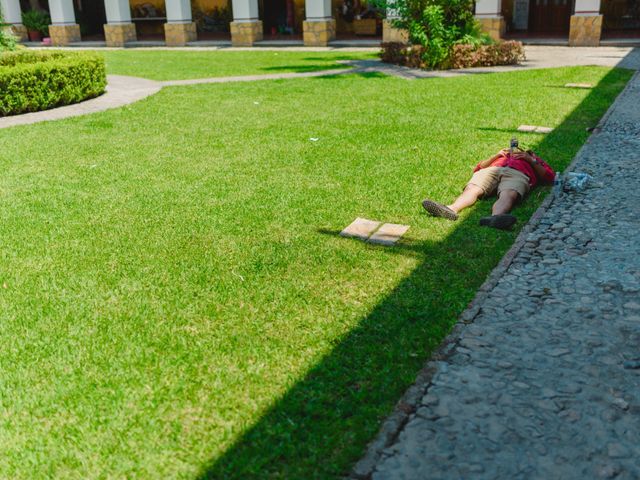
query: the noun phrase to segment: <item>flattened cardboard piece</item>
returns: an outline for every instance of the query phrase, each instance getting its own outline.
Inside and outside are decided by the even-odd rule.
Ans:
[[[386,223],[375,232],[369,239],[369,243],[384,245],[393,245],[408,231],[410,227],[406,225]]]
[[[341,237],[356,238],[363,240],[367,240],[380,226],[381,222],[370,220],[363,218],[357,217],[352,223],[340,232]]]

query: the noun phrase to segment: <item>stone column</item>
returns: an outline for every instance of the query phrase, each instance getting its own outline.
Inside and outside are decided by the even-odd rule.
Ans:
[[[386,13],[386,18],[383,22],[383,43],[393,42],[394,43],[409,43],[409,36],[407,31],[393,26],[394,21],[399,18],[398,11],[393,7],[394,3],[393,0],[388,0],[388,7]]]
[[[263,25],[259,18],[258,4],[257,0],[233,0],[233,5],[234,21],[230,23],[231,37],[233,46],[252,46],[254,43],[263,39]]]
[[[165,42],[167,46],[183,46],[192,41],[196,41],[197,37],[196,26],[192,19],[191,4],[191,0],[165,0],[165,4],[167,15],[167,22],[164,26],[165,32]]]
[[[483,30],[487,33],[495,40],[501,39],[506,30],[506,24],[504,18],[501,13],[501,0],[476,0],[476,18],[480,23]]]
[[[5,24],[11,24],[8,28],[9,32],[19,41],[26,41],[28,37],[26,28],[22,24],[21,9],[19,0],[0,0],[0,11]]]
[[[73,0],[49,0],[49,6],[52,25],[48,28],[53,46],[64,46],[73,42],[77,42],[81,41],[80,28],[76,22],[73,3]]]
[[[20,41],[24,41],[28,39],[26,28],[22,24],[20,1],[18,0],[0,0],[0,10],[5,23],[12,25],[9,28],[11,34],[15,36]]]
[[[123,47],[126,43],[137,39],[135,26],[131,20],[129,0],[105,0],[105,7],[107,22],[104,26],[105,39],[107,47]]]
[[[575,11],[570,20],[569,46],[599,46],[602,29],[603,17],[600,13],[600,0],[575,0]]]
[[[331,13],[331,0],[305,0],[306,19],[303,23],[303,37],[305,46],[327,46],[330,41],[335,39],[336,31],[336,22]]]

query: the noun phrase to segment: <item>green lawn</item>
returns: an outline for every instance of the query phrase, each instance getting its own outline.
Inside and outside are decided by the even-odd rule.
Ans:
[[[143,77],[156,80],[172,80],[243,75],[311,72],[321,70],[347,67],[337,62],[343,60],[378,58],[376,53],[354,52],[325,52],[321,53],[310,51],[193,51],[137,50],[113,50],[103,52],[109,73]]]
[[[0,344],[0,478],[340,478],[358,458],[384,418],[517,235],[477,227],[477,220],[491,209],[486,201],[454,223],[426,216],[419,203],[426,196],[448,202],[461,188],[476,161],[507,145],[519,123],[557,127],[551,135],[521,134],[518,138],[560,169],[568,164],[586,138],[585,127],[595,124],[632,73],[593,66],[411,81],[374,75],[166,88],[156,95],[129,107],[64,121],[0,130]],[[357,216],[411,225],[405,240],[395,248],[375,247],[335,235]],[[535,209],[545,192],[539,189],[515,213],[524,221]],[[567,81],[599,84],[594,90],[564,89]],[[159,65],[158,78],[168,73]]]

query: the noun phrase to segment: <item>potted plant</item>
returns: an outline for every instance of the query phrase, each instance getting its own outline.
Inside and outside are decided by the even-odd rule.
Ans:
[[[357,16],[354,20],[354,33],[357,35],[367,35],[371,36],[376,34],[377,28],[377,22],[375,18],[357,18]]]
[[[48,36],[48,27],[51,21],[48,13],[38,10],[28,10],[22,14],[22,23],[27,29],[30,42],[31,41],[41,41],[43,36]]]
[[[355,0],[353,7],[354,14],[353,25],[354,33],[357,35],[375,35],[377,31],[377,22],[378,13],[375,7],[366,0]]]

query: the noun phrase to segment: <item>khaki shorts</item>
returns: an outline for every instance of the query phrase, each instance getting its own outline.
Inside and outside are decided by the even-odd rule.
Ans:
[[[475,172],[467,185],[471,184],[479,187],[483,190],[484,196],[490,196],[497,190],[498,197],[503,190],[514,190],[519,194],[521,199],[527,194],[530,189],[529,182],[529,178],[524,174],[517,170],[507,167],[488,167]]]

